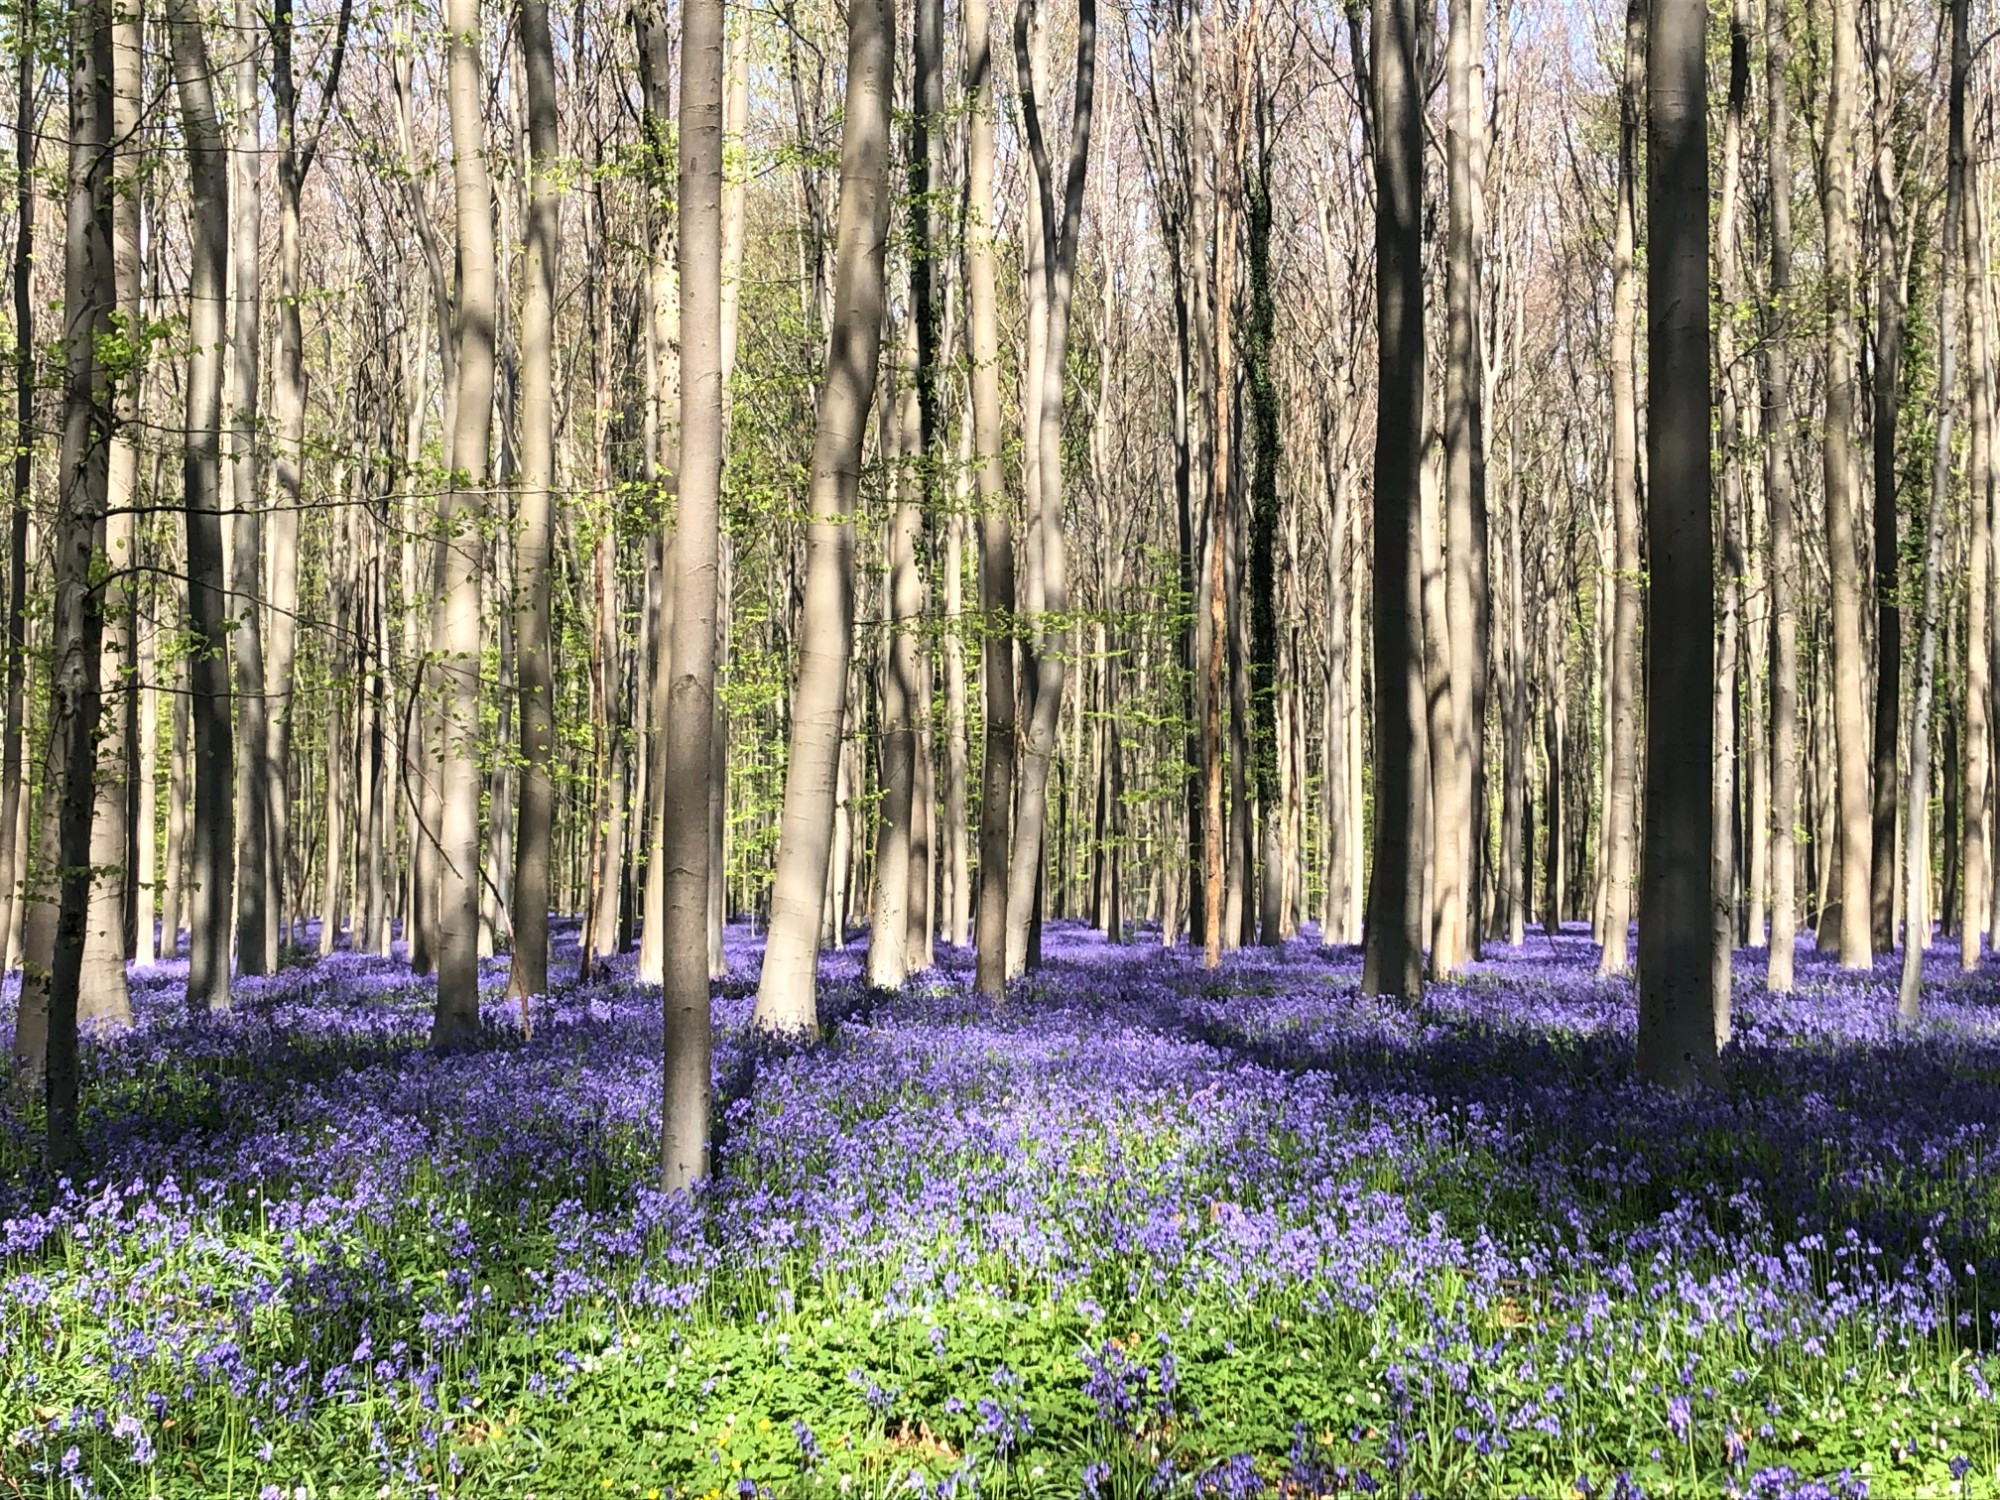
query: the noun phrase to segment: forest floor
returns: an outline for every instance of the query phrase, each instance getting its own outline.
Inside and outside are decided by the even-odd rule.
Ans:
[[[34,1172],[37,1121],[0,1105],[0,1497],[594,1497],[1141,1496],[1926,1497],[2000,1495],[2000,964],[1963,979],[1939,948],[1919,1032],[1895,1033],[1892,970],[1847,975],[1803,954],[1794,998],[1765,996],[1758,955],[1742,954],[1725,1088],[1687,1100],[1633,1082],[1631,988],[1595,979],[1587,933],[1532,937],[1405,1009],[1360,997],[1357,952],[1301,941],[1203,972],[1185,955],[1053,927],[1046,966],[999,1008],[972,996],[958,956],[893,997],[863,990],[853,949],[825,961],[823,1043],[779,1048],[746,1037],[758,944],[734,930],[718,1014],[716,1176],[693,1198],[656,1193],[660,1013],[626,968],[537,1004],[527,1037],[495,966],[482,1046],[444,1058],[427,1051],[428,988],[395,962],[340,955],[242,983],[226,1020],[189,1020],[174,965],[134,976],[139,1026],[85,1047],[90,1183],[53,1185]]]

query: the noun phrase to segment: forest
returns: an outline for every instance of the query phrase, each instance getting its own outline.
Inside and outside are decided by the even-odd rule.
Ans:
[[[161,0],[0,0],[7,452],[0,681],[0,1500],[863,1500],[1328,1500],[1975,1500],[2000,1494],[2000,497],[1995,0]]]

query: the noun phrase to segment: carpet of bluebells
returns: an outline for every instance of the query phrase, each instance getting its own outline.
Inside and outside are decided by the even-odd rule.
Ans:
[[[342,954],[242,984],[228,1019],[190,1020],[174,965],[135,975],[136,1029],[85,1046],[89,1182],[50,1183],[35,1167],[39,1120],[0,1105],[0,1496],[643,1498],[1341,1496],[1838,1500],[2000,1496],[2000,971],[1962,979],[1938,950],[1919,1031],[1895,1032],[1892,970],[1848,975],[1804,954],[1795,998],[1763,994],[1760,955],[1742,954],[1725,1088],[1679,1100],[1633,1081],[1631,988],[1595,979],[1585,932],[1505,948],[1412,1008],[1362,998],[1356,951],[1302,941],[1203,972],[1183,954],[1054,927],[1046,966],[999,1007],[974,997],[958,957],[893,996],[866,991],[852,950],[825,961],[822,1043],[774,1046],[747,1033],[758,945],[734,931],[718,1005],[716,1175],[694,1196],[656,1192],[659,999],[621,969],[536,1002],[527,1034],[494,964],[481,1046],[449,1057],[427,1051],[428,988],[395,962]]]

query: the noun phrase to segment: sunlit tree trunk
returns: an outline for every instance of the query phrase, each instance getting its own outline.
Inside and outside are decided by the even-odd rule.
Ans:
[[[1719,494],[1722,522],[1721,626],[1715,648],[1712,789],[1713,1011],[1718,1048],[1730,1035],[1732,958],[1736,932],[1734,893],[1736,861],[1735,818],[1740,761],[1737,752],[1737,674],[1747,552],[1744,539],[1746,497],[1739,449],[1741,434],[1735,317],[1742,290],[1741,258],[1737,238],[1738,196],[1749,85],[1749,0],[1732,0],[1728,82],[1717,229],[1717,252],[1722,312],[1715,335],[1719,400],[1718,431],[1722,477]]]
[[[817,1033],[816,976],[822,911],[825,899],[853,631],[852,522],[864,435],[875,388],[884,310],[883,258],[889,200],[889,118],[894,69],[894,13],[886,0],[855,0],[849,12],[849,49],[841,157],[841,189],[835,250],[834,313],[825,378],[820,387],[809,495],[808,556],[802,627],[770,925],[754,1020],[765,1031]]]
[[[25,901],[15,877],[26,796],[22,750],[26,704],[26,594],[33,459],[31,443],[14,444],[8,532],[8,575],[5,626],[4,723],[0,723],[0,971],[12,963]],[[42,69],[34,45],[34,10],[23,11],[26,24],[17,40],[15,141],[16,197],[16,234],[12,264],[12,297],[16,336],[14,368],[16,432],[33,429],[36,373],[36,299],[32,284],[37,186],[33,168],[41,114],[38,84]]]
[[[1637,242],[1638,148],[1645,96],[1649,0],[1627,0],[1623,81],[1620,94],[1619,181],[1614,231],[1610,374],[1612,409],[1612,501],[1615,534],[1613,614],[1606,722],[1609,756],[1602,847],[1605,906],[1598,973],[1608,975],[1626,972],[1637,838],[1641,576],[1636,357],[1639,272],[1636,260]]]
[[[1038,552],[1042,573],[1040,645],[1035,660],[1035,685],[1024,749],[1010,866],[1007,947],[1009,973],[1025,967],[1043,860],[1048,781],[1054,757],[1069,645],[1061,438],[1068,328],[1091,132],[1095,61],[1095,0],[1079,0],[1070,150],[1059,202],[1027,51],[1035,4],[1030,0],[1017,11],[1015,47],[1020,107],[1032,165],[1032,189],[1039,204],[1046,315],[1046,351],[1030,415],[1033,423],[1027,439],[1036,449],[1039,526]]]
[[[905,979],[916,764],[916,730],[913,718],[917,689],[917,645],[914,634],[920,595],[917,557],[923,518],[913,468],[920,459],[918,393],[913,379],[917,357],[913,327],[905,327],[906,338],[897,359],[901,390],[885,394],[883,454],[894,458],[897,498],[888,527],[884,614],[888,627],[881,678],[880,757],[881,797],[875,848],[876,874],[867,971],[871,986],[898,989]]]
[[[1971,342],[1967,394],[1971,432],[1967,469],[1969,529],[1965,589],[1966,606],[1964,708],[1966,744],[1962,770],[1963,831],[1961,865],[1960,960],[1964,972],[1977,969],[1991,905],[1987,891],[1989,868],[1986,824],[1992,737],[1992,680],[1990,651],[1992,456],[1992,343],[1988,272],[1984,251],[1984,210],[1977,170],[1968,152],[1966,175],[1965,287],[1963,296]]]
[[[491,191],[485,160],[479,0],[447,0],[449,113],[454,171],[459,278],[453,334],[457,379],[450,442],[452,476],[439,502],[438,524],[443,552],[442,587],[432,616],[434,677],[441,707],[437,989],[432,1045],[446,1049],[471,1042],[478,1028],[478,919],[480,888],[480,777],[478,761],[481,628],[481,556],[495,372],[495,278]]]
[[[680,386],[682,402],[672,650],[673,669],[667,719],[665,833],[661,846],[665,916],[665,1081],[662,1186],[671,1192],[707,1175],[711,1026],[709,998],[709,863],[712,786],[719,514],[723,453],[722,244],[724,16],[722,0],[690,0],[683,10],[682,90],[679,142]]]
[[[1439,841],[1449,838],[1455,847],[1456,946],[1443,961],[1433,952],[1433,973],[1449,972],[1475,953],[1480,925],[1485,691],[1489,641],[1483,390],[1479,353],[1481,309],[1479,219],[1485,113],[1480,95],[1485,35],[1483,0],[1451,0],[1447,41],[1447,108],[1446,349],[1444,375],[1444,525],[1448,556],[1446,581],[1451,691],[1453,777],[1451,804],[1439,812]]]
[[[1840,962],[1847,968],[1867,968],[1872,960],[1870,923],[1872,834],[1868,774],[1868,722],[1864,703],[1866,667],[1861,632],[1861,583],[1854,528],[1856,478],[1853,447],[1857,346],[1854,306],[1856,255],[1853,203],[1854,152],[1852,126],[1856,81],[1856,0],[1830,0],[1830,51],[1820,184],[1826,248],[1824,290],[1826,389],[1823,435],[1823,475],[1832,629],[1832,714],[1837,760],[1838,887],[1820,921],[1837,923]]]
[[[1785,0],[1766,0],[1766,153],[1770,184],[1770,320],[1763,342],[1764,415],[1762,437],[1770,522],[1770,561],[1773,632],[1771,688],[1771,886],[1767,986],[1774,994],[1792,990],[1797,922],[1795,829],[1798,817],[1798,673],[1792,445],[1790,334],[1791,191]]]
[[[257,96],[256,37],[262,24],[252,0],[235,0],[235,28],[241,50],[233,67],[237,135],[231,150],[230,300],[231,304],[230,369],[233,396],[228,453],[232,542],[229,610],[237,711],[236,780],[237,817],[236,932],[238,969],[246,975],[262,975],[271,967],[266,928],[269,867],[268,753],[262,615],[263,511],[259,492],[258,455],[261,181],[261,114]]]

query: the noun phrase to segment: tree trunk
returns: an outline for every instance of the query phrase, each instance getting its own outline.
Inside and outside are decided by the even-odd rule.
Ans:
[[[962,950],[969,944],[971,916],[969,797],[969,757],[965,663],[963,579],[964,517],[970,513],[972,426],[968,420],[961,425],[954,513],[947,521],[944,575],[946,623],[943,639],[945,657],[946,777],[941,830],[945,894],[943,917],[944,941],[951,947]]]
[[[1876,250],[1876,279],[1872,426],[1876,681],[1873,709],[1873,768],[1871,902],[1872,947],[1879,952],[1893,948],[1899,777],[1897,764],[1901,714],[1902,646],[1898,499],[1900,487],[1899,419],[1902,401],[1908,289],[1900,243],[1901,214],[1896,173],[1891,31],[1895,20],[1877,0],[1873,44],[1875,162],[1872,172]]]
[[[1452,713],[1453,797],[1439,835],[1448,833],[1455,845],[1457,946],[1449,955],[1451,969],[1475,955],[1480,931],[1485,693],[1489,640],[1483,387],[1480,366],[1480,195],[1486,118],[1481,96],[1485,31],[1482,0],[1450,0],[1447,45],[1447,146],[1446,343],[1444,394],[1446,580]],[[1450,972],[1433,953],[1433,973]]]
[[[1647,722],[1645,811],[1639,927],[1639,1019],[1636,1064],[1641,1078],[1682,1092],[1710,1081],[1715,1071],[1716,1032],[1713,997],[1711,733],[1715,675],[1709,288],[1709,176],[1705,50],[1707,9],[1702,0],[1654,0],[1648,43],[1648,319],[1647,552],[1655,628],[1646,633]]]
[[[1378,362],[1377,430],[1374,456],[1375,552],[1374,580],[1375,788],[1374,850],[1363,983],[1365,992],[1410,1001],[1421,998],[1423,869],[1418,855],[1425,789],[1416,774],[1424,721],[1418,489],[1422,457],[1425,363],[1421,217],[1422,103],[1418,74],[1415,0],[1372,0],[1371,60],[1376,218]]]
[[[303,188],[318,148],[319,130],[300,140],[294,67],[292,0],[274,0],[271,23],[272,77],[278,148],[279,226],[278,365],[273,390],[277,500],[268,523],[269,619],[267,691],[275,710],[268,715],[264,766],[268,801],[271,882],[267,895],[266,936],[275,962],[279,911],[290,904],[282,872],[290,837],[291,783],[300,520],[305,460],[305,385],[301,301],[305,293],[301,223]],[[344,2],[323,87],[330,108],[345,57],[349,11]]]
[[[1732,958],[1736,932],[1734,892],[1736,859],[1735,816],[1739,767],[1736,730],[1739,633],[1746,570],[1745,513],[1735,315],[1742,292],[1741,258],[1737,241],[1737,207],[1749,82],[1749,0],[1732,0],[1729,66],[1717,235],[1722,313],[1715,336],[1719,398],[1718,438],[1723,472],[1720,495],[1722,526],[1721,632],[1715,647],[1712,786],[1713,1012],[1717,1047],[1727,1043],[1731,1030]]]
[[[1638,145],[1645,94],[1649,0],[1628,0],[1620,113],[1619,183],[1613,251],[1613,324],[1610,369],[1612,393],[1612,495],[1615,535],[1615,597],[1607,712],[1610,765],[1605,804],[1603,845],[1605,908],[1598,973],[1609,977],[1628,969],[1633,877],[1638,834],[1637,809],[1641,574],[1636,373],[1636,333],[1639,292],[1637,246]],[[1710,718],[1710,705],[1703,704],[1703,720]]]
[[[1006,985],[1006,925],[1016,732],[1012,635],[1015,594],[1013,527],[1002,488],[995,253],[993,92],[989,0],[964,0],[965,51],[964,72],[968,108],[966,261],[974,472],[978,484],[981,677],[984,741],[980,792],[975,986],[980,994],[998,999]]]
[[[229,1008],[232,893],[236,848],[228,659],[229,633],[223,576],[220,451],[223,330],[229,235],[227,152],[213,101],[208,49],[190,0],[169,0],[168,14],[176,84],[188,147],[191,193],[190,348],[187,388],[183,485],[186,525],[194,777],[189,878],[192,900],[188,1001],[195,1010],[221,1011]]]
[[[707,1176],[711,1044],[708,935],[710,829],[720,491],[723,459],[722,240],[724,17],[722,0],[691,0],[684,8],[680,133],[680,387],[682,402],[678,513],[674,549],[673,672],[667,720],[664,838],[658,856],[664,862],[665,1034],[662,1187],[671,1192]]]
[[[1788,993],[1792,989],[1797,923],[1795,829],[1798,817],[1798,675],[1792,438],[1790,329],[1791,193],[1785,0],[1766,0],[1765,28],[1767,97],[1766,150],[1771,189],[1769,325],[1764,338],[1764,465],[1769,508],[1773,654],[1771,708],[1771,884],[1767,987],[1774,994]]]
[[[1856,488],[1852,444],[1857,355],[1854,301],[1856,255],[1852,200],[1854,160],[1852,118],[1856,79],[1856,0],[1831,0],[1829,91],[1824,130],[1821,189],[1825,236],[1826,395],[1823,440],[1824,489],[1833,641],[1833,722],[1836,742],[1840,885],[1831,902],[1837,922],[1840,960],[1845,968],[1867,968],[1872,960],[1870,923],[1872,830],[1868,780],[1868,724],[1864,702],[1865,663],[1861,633],[1861,585],[1853,521]]]
[[[495,276],[491,192],[485,159],[478,0],[447,0],[449,113],[454,171],[459,278],[453,333],[457,379],[450,436],[451,480],[440,497],[438,523],[443,556],[442,585],[432,616],[434,681],[440,704],[439,784],[442,804],[439,831],[437,990],[431,1041],[439,1049],[466,1045],[478,1032],[478,920],[480,887],[480,776],[478,762],[481,625],[481,544],[495,376]]]
[[[1898,995],[1898,1024],[1913,1027],[1920,1015],[1923,959],[1930,935],[1930,900],[1928,892],[1928,822],[1932,719],[1940,616],[1941,565],[1952,476],[1952,432],[1956,401],[1956,336],[1961,290],[1959,260],[1967,167],[1966,98],[1971,59],[1967,0],[1952,0],[1947,185],[1943,230],[1940,242],[1936,434],[1925,538],[1922,611],[1917,652],[1917,671],[1908,750],[1909,782],[1904,835],[1905,927]]]
[[[1452,676],[1452,645],[1439,492],[1442,466],[1439,436],[1434,429],[1428,441],[1420,487],[1421,584],[1424,625],[1424,668],[1430,820],[1430,948],[1427,973],[1434,980],[1448,977],[1463,968],[1465,923],[1463,857],[1466,845],[1459,819],[1464,810],[1460,781],[1462,766],[1457,753],[1456,685]]]
[[[31,443],[18,440],[14,446],[9,529],[4,725],[0,725],[0,972],[11,962],[25,898],[15,878],[24,808],[23,739],[26,709],[25,677],[27,660],[26,605],[33,456]],[[42,114],[38,86],[42,66],[32,42],[33,8],[23,12],[27,24],[17,41],[16,184],[16,234],[12,270],[16,347],[14,364],[16,433],[33,430],[36,374],[36,298],[32,284],[35,212],[38,195],[33,167]],[[15,1057],[21,1056],[18,1030]]]
[[[1990,629],[1992,462],[1992,342],[1987,263],[1984,258],[1983,207],[1976,168],[1967,154],[1965,191],[1967,215],[1964,252],[1967,275],[1963,298],[1971,337],[1968,399],[1971,434],[1968,469],[1970,535],[1967,548],[1964,704],[1965,743],[1962,790],[1963,826],[1961,868],[1960,957],[1962,971],[1974,972],[1980,960],[1990,907],[1987,891],[1989,867],[1985,826],[1992,743]]]
[[[1032,412],[1034,428],[1029,437],[1036,454],[1042,583],[1041,641],[1035,664],[1035,687],[1025,744],[1010,865],[1007,947],[1009,973],[1026,966],[1030,928],[1042,871],[1047,784],[1054,756],[1068,650],[1066,556],[1063,529],[1062,415],[1069,318],[1090,142],[1095,64],[1095,0],[1078,0],[1076,67],[1068,165],[1059,212],[1052,169],[1037,104],[1028,47],[1036,0],[1028,0],[1016,10],[1015,49],[1021,113],[1033,168],[1033,191],[1040,206],[1042,261],[1046,286],[1046,350]]]
[[[1280,515],[1281,411],[1274,368],[1276,308],[1271,275],[1272,204],[1269,105],[1259,84],[1255,98],[1256,161],[1245,184],[1248,299],[1245,337],[1251,420],[1250,653],[1250,740],[1259,822],[1257,935],[1262,944],[1276,947],[1285,937],[1283,843],[1284,799],[1281,792],[1278,698],[1278,624],[1276,554]],[[1254,56],[1246,65],[1255,72],[1259,65]]]
[[[520,691],[521,751],[513,887],[510,992],[523,998],[544,994],[548,989],[549,891],[552,851],[554,724],[550,572],[555,534],[554,471],[553,327],[561,195],[554,60],[546,0],[521,0],[520,23],[527,95],[530,188],[525,230],[521,331],[520,442],[521,463],[516,560],[521,602],[515,620],[516,675]]]
[[[29,916],[47,908],[52,918],[49,946],[26,944],[28,966],[47,952],[45,1112],[48,1162],[53,1170],[74,1171],[81,1157],[78,1115],[78,1016],[89,898],[102,619],[94,576],[104,541],[109,442],[115,421],[109,379],[97,351],[114,333],[117,290],[113,259],[113,54],[109,8],[102,0],[90,0],[72,12],[70,140],[64,286],[65,383],[52,620],[43,877],[57,876],[56,901],[37,900]],[[22,1021],[31,1007],[23,976]]]
[[[138,572],[136,404],[139,371],[127,369],[114,383],[105,511],[105,564],[112,574],[105,584],[101,614],[102,633],[90,864],[92,871],[79,1002],[81,1020],[126,1023],[131,1019],[126,970],[127,893],[131,874],[131,724]],[[139,202],[137,180],[129,174],[112,189],[112,275],[118,313],[136,326],[141,314]],[[121,12],[113,21],[111,91],[112,141],[135,138],[141,111],[140,43],[138,18]]]
[[[894,76],[894,12],[885,0],[857,0],[851,7],[835,264],[834,316],[825,378],[819,392],[809,503],[807,578],[770,926],[754,1021],[768,1031],[817,1034],[816,970],[845,713],[853,627],[852,524],[863,441],[876,381],[884,307],[883,258],[889,200],[889,118]]]
[[[883,660],[880,731],[881,798],[876,845],[876,877],[867,971],[871,986],[897,990],[904,982],[910,888],[916,745],[913,706],[917,697],[917,646],[914,631],[921,590],[917,561],[923,514],[913,469],[921,461],[919,399],[913,378],[917,356],[913,328],[905,327],[908,336],[897,360],[903,390],[885,394],[882,454],[894,458],[897,498],[888,533],[885,614],[888,631]]]

